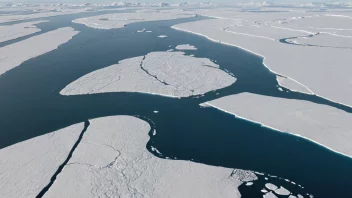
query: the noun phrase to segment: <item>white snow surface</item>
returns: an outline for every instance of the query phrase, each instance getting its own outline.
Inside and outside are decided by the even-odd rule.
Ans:
[[[34,197],[49,183],[51,178],[59,167],[66,159],[75,142],[77,141],[80,134],[83,129],[84,125],[82,124],[77,124],[37,137],[4,148],[0,150],[0,197],[8,198],[29,197]]]
[[[275,193],[279,195],[289,195],[292,193],[290,191],[285,188],[281,186],[281,187],[275,190]]]
[[[72,95],[89,94],[111,92],[140,92],[152,94],[156,94],[171,97],[188,97],[194,95],[199,95],[211,91],[229,86],[237,80],[220,69],[218,65],[205,58],[198,58],[187,56],[182,52],[153,52],[143,56],[131,58],[120,61],[118,64],[94,71],[82,77],[66,86],[60,93],[63,95]]]
[[[66,28],[61,28],[29,38],[25,40],[8,45],[0,48],[0,75],[18,66],[25,61],[56,49],[61,45],[69,41],[75,35],[79,33],[70,27],[64,27]]]
[[[162,198],[173,197],[240,197],[237,187],[242,183],[229,176],[233,170],[226,168],[210,166],[187,161],[171,160],[157,158],[145,148],[149,138],[148,134],[150,127],[148,123],[137,118],[128,116],[114,116],[91,120],[91,123],[82,140],[78,146],[69,162],[58,176],[55,182],[44,197],[158,197]]]
[[[239,12],[232,10],[213,9],[208,12],[200,10],[196,13],[206,16],[216,17],[216,19],[204,20],[175,25],[173,28],[184,31],[203,36],[211,40],[225,44],[239,47],[260,56],[264,58],[263,62],[265,66],[275,73],[285,76],[310,90],[315,94],[336,102],[350,106],[352,106],[352,79],[350,74],[352,71],[352,59],[348,58],[351,53],[351,45],[350,38],[341,36],[352,36],[351,31],[352,18],[331,16],[326,14],[319,15],[313,12],[292,12],[258,13]],[[304,37],[318,33],[323,32],[321,37],[321,35],[307,39],[308,43],[324,45],[333,45],[330,47],[316,47],[287,44],[279,41],[281,39],[295,37]]]
[[[352,140],[352,135],[351,131],[352,125],[352,114],[346,112],[326,105],[317,104],[307,101],[279,98],[253,94],[249,93],[240,93],[242,94],[233,95],[214,100],[206,103],[209,105],[224,111],[228,112],[244,119],[259,123],[267,127],[286,132],[309,139],[317,143],[327,147],[337,152],[348,156],[352,156],[352,147],[350,143]]]
[[[298,83],[288,78],[280,76],[278,76],[276,77],[279,84],[280,85],[292,91],[294,91],[309,94],[313,94],[310,90]]]
[[[39,23],[45,22],[47,21],[35,21],[31,22],[22,23],[11,25],[0,26],[0,42],[3,42],[11,40],[25,36],[41,31],[40,29],[35,26],[35,25]]]
[[[181,50],[197,50],[197,48],[196,47],[189,44],[184,44],[176,46],[176,48],[174,49]]]
[[[139,10],[135,12],[122,13],[118,13],[102,15],[94,16],[85,18],[81,18],[73,20],[74,23],[80,23],[92,28],[105,29],[109,29],[122,28],[127,25],[132,23],[143,22],[163,20],[167,20],[192,17],[196,15],[182,12],[183,11],[176,9],[178,10]]]

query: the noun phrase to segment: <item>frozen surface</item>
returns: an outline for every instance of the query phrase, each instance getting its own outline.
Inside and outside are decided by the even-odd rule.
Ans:
[[[265,184],[266,188],[270,189],[268,190],[273,190],[273,191],[278,189],[279,188],[275,185],[270,183],[266,183],[268,184]]]
[[[184,13],[179,10],[139,10],[135,12],[123,13],[117,13],[111,14],[101,15],[73,20],[74,23],[78,23],[83,24],[89,27],[103,29],[107,29],[122,28],[127,25],[132,23],[152,21],[165,20],[177,19],[182,18],[194,17],[196,15]]]
[[[4,47],[0,48],[0,75],[18,66],[25,61],[48,52],[57,49],[61,45],[69,41],[75,35],[79,33],[70,27],[66,27],[62,28],[36,36],[27,39]]]
[[[21,37],[35,33],[41,31],[40,29],[35,26],[35,25],[39,23],[45,22],[47,21],[35,21],[33,22],[21,23],[13,25],[0,26],[0,42],[2,42],[15,39]]]
[[[289,191],[285,188],[281,186],[281,187],[275,190],[275,194],[276,193],[280,195],[290,195],[291,194],[290,191]]]
[[[276,76],[277,80],[280,85],[292,91],[295,91],[308,94],[314,94],[311,91],[304,86],[288,78],[280,76]]]
[[[204,36],[211,40],[225,44],[236,46],[263,57],[263,61],[265,66],[275,73],[285,76],[291,79],[312,91],[315,94],[336,102],[352,106],[352,81],[350,73],[352,72],[352,59],[348,58],[351,53],[351,38],[345,36],[351,36],[351,30],[352,18],[344,17],[337,17],[327,13],[320,15],[315,12],[289,12],[259,13],[239,12],[235,10],[228,10],[215,9],[208,11],[201,10],[196,12],[201,15],[216,17],[216,19],[204,20],[175,25],[173,28]],[[296,42],[303,42],[304,39],[307,44],[313,44],[317,46],[297,45],[289,44],[279,41],[294,37],[299,37]]]
[[[304,137],[323,145],[337,152],[350,156],[352,156],[352,147],[350,143],[352,140],[352,133],[350,132],[352,127],[352,115],[344,111],[328,106],[305,101],[271,97],[247,93],[240,93],[242,94],[233,95],[207,102],[207,104],[222,110],[251,121],[263,124],[265,126]]]
[[[0,197],[8,198],[29,197],[34,197],[49,183],[50,179],[60,165],[64,162],[77,139],[83,129],[83,124],[76,124],[60,130],[18,143],[0,150]]]
[[[172,97],[185,97],[203,94],[207,92],[225,87],[235,83],[236,79],[220,69],[219,66],[208,59],[185,56],[183,52],[153,52],[146,55],[123,60],[116,64],[90,73],[73,82],[64,88],[60,93],[64,95],[70,95],[89,94],[111,92],[139,92],[162,95]]]
[[[126,116],[116,116],[96,119],[92,120],[90,125],[81,142],[78,146],[69,162],[58,176],[55,182],[44,197],[163,197],[240,197],[237,187],[242,183],[231,177],[232,169],[210,166],[186,161],[170,160],[157,158],[146,149],[146,145],[149,139],[148,134],[150,130],[149,124],[137,118]]]
[[[174,49],[181,50],[196,50],[198,49],[194,46],[187,44],[184,44],[176,46],[176,48]]]

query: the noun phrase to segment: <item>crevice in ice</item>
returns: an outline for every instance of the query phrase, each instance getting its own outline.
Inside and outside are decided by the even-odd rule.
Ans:
[[[143,67],[143,63],[146,58],[146,56],[143,56],[143,58],[140,64],[140,68],[146,73],[150,76],[154,78],[161,83],[165,85],[169,85],[169,84],[163,81],[160,80],[160,78],[159,80],[157,76],[150,74],[148,70]]]
[[[45,194],[50,188],[54,183],[57,177],[61,172],[63,169],[68,163],[71,158],[73,153],[81,141],[83,137],[83,136],[90,124],[90,123],[87,119],[84,124],[84,128],[80,134],[78,139],[73,146],[66,159],[59,167],[58,169],[51,178],[49,184],[41,190],[39,194],[35,197],[38,198],[40,198],[44,196]]]
[[[306,38],[311,38],[315,36],[317,36],[322,33],[321,32],[317,32],[319,33],[312,34],[305,36],[300,36],[285,38],[279,39],[279,42],[285,44],[295,45],[299,46],[314,47],[328,48],[343,49],[352,49],[351,47],[340,47],[336,46],[320,45],[316,45],[305,43],[299,43],[295,41],[295,39]]]

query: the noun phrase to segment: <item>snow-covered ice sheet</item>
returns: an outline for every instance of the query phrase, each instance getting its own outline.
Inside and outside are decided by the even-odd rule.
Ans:
[[[103,29],[107,29],[122,28],[127,25],[132,23],[152,21],[165,20],[193,17],[196,16],[193,14],[185,13],[179,10],[139,10],[134,12],[134,11],[127,13],[118,13],[102,15],[94,16],[85,18],[81,18],[73,20],[74,23],[78,23],[83,24],[89,27]]]
[[[37,137],[4,148],[0,150],[0,197],[8,198],[29,197],[35,197],[49,183],[51,178],[59,167],[66,159],[84,127],[83,123],[77,124]]]
[[[21,23],[13,25],[0,26],[0,42],[6,42],[4,41],[12,40],[18,38],[35,33],[41,31],[40,29],[35,26],[35,25],[39,23],[45,22],[47,21],[36,21],[32,22]]]
[[[253,94],[249,93],[240,93],[242,94],[232,95],[205,103],[219,109],[235,115],[241,118],[246,119],[283,132],[286,132],[306,138],[318,143],[344,155],[352,156],[352,145],[351,147],[352,135],[351,131],[352,125],[352,115],[344,111],[328,106],[314,103],[307,101],[279,98]]]
[[[184,161],[163,159],[156,157],[145,148],[149,138],[148,134],[151,128],[148,123],[137,118],[128,116],[114,116],[91,120],[91,124],[85,133],[81,142],[76,149],[72,157],[44,197],[160,197],[240,197],[237,188],[242,182],[231,177],[232,169],[205,165],[188,161]]]
[[[48,52],[57,49],[61,45],[69,41],[75,35],[79,33],[70,27],[64,27],[66,28],[61,28],[29,38],[25,40],[0,48],[0,75],[18,66],[25,61]]]
[[[352,106],[352,81],[350,73],[352,72],[352,59],[348,58],[351,54],[351,50],[347,49],[328,47],[314,47],[288,44],[280,42],[279,38],[287,38],[297,34],[296,36],[306,36],[312,33],[316,33],[315,29],[308,29],[314,32],[300,31],[300,27],[296,26],[290,26],[293,30],[271,27],[276,24],[287,25],[279,20],[284,21],[285,17],[297,15],[300,13],[291,13],[287,14],[281,13],[266,13],[262,15],[260,13],[236,15],[236,11],[232,19],[230,13],[224,18],[205,20],[174,25],[174,28],[207,37],[209,39],[221,43],[239,47],[243,49],[263,57],[263,64],[275,73],[285,76],[307,88],[315,94],[336,102],[350,106]],[[231,27],[235,24],[241,23],[244,19],[246,21],[245,25],[251,24],[255,26],[247,27]],[[323,21],[327,18],[332,20],[339,17],[325,16],[321,18],[315,17],[322,22],[319,23],[323,25]],[[333,43],[335,38],[342,39],[337,36],[325,36],[326,39],[331,39],[331,41],[323,41],[326,43]],[[211,15],[223,16],[224,13],[215,10]],[[301,13],[306,17],[301,20],[310,19],[306,15],[311,13]],[[350,23],[342,27],[350,28]],[[343,26],[346,23],[338,23]],[[230,30],[225,29],[231,26]],[[236,33],[236,29],[241,31]],[[260,33],[262,28],[263,34]]]
[[[113,92],[140,92],[152,94],[156,94],[171,97],[188,97],[194,95],[198,95],[229,86],[235,83],[236,79],[220,69],[219,66],[208,59],[185,56],[183,52],[153,52],[146,55],[123,60],[116,64],[90,73],[73,82],[64,88],[60,93],[63,95],[74,95]]]

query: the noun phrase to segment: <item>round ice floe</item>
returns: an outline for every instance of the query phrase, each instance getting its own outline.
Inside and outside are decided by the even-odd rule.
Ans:
[[[265,187],[269,189],[270,190],[276,191],[275,190],[279,188],[275,185],[270,183],[266,183],[268,184],[265,184]]]
[[[270,192],[268,194],[267,192],[264,196],[263,194],[263,198],[277,198],[277,197],[274,193]]]
[[[253,182],[248,182],[244,185],[248,186],[252,186],[253,184]]]
[[[291,194],[290,191],[289,191],[285,188],[281,186],[281,187],[275,190],[275,194],[276,193],[280,195],[290,195]]]

